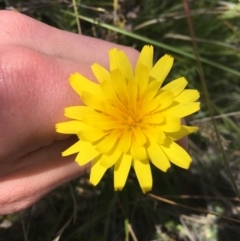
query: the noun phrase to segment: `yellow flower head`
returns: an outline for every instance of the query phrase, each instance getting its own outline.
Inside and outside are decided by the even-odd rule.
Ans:
[[[184,90],[188,81],[183,77],[179,78],[162,87],[162,83],[172,67],[173,59],[170,55],[164,55],[153,67],[153,46],[144,46],[139,57],[134,71],[131,64],[125,53],[114,48],[109,51],[110,72],[95,62],[91,67],[93,72],[99,83],[94,83],[78,73],[72,74],[69,79],[71,86],[79,95],[85,106],[74,106],[65,108],[65,116],[74,120],[56,124],[57,132],[68,134],[76,134],[80,140],[61,154],[65,156],[77,153],[76,162],[81,166],[92,161],[90,181],[93,185],[97,185],[107,169],[114,166],[114,190],[120,190],[124,187],[131,165],[133,166],[143,193],[152,189],[152,176],[150,166],[150,161],[159,169],[166,172],[171,162],[187,170],[191,162],[191,158],[186,151],[175,142],[185,136],[197,130],[197,127],[192,127],[181,125],[181,119],[199,110],[201,103],[195,102],[199,97],[199,91],[191,89]]]

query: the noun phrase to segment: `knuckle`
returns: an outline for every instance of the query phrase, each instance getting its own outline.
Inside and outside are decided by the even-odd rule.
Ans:
[[[15,155],[14,151],[11,149],[14,145],[19,146],[18,142],[22,135],[23,129],[21,132],[20,124],[26,120],[26,115],[24,110],[25,102],[30,100],[30,94],[33,95],[36,90],[36,86],[35,86],[33,81],[27,81],[30,79],[34,79],[35,72],[27,66],[33,65],[32,60],[32,56],[31,52],[27,51],[23,48],[16,47],[12,45],[1,44],[0,49],[0,133],[3,138],[0,139],[0,162],[5,162],[11,157]],[[28,77],[30,73],[31,74],[31,78]]]
[[[31,70],[35,68],[34,65],[35,65],[33,60],[34,58],[34,53],[23,47],[19,46],[15,46],[11,44],[2,44],[0,47],[0,89],[1,97],[5,97],[11,98],[18,97],[19,92],[18,90],[26,89],[28,82],[26,77],[30,75],[34,77],[34,71]],[[20,93],[23,94],[25,93]]]
[[[0,41],[3,42],[11,42],[11,40],[15,37],[24,35],[26,31],[25,30],[33,29],[31,27],[31,23],[30,18],[22,14],[16,12],[3,10],[1,11],[0,12]]]

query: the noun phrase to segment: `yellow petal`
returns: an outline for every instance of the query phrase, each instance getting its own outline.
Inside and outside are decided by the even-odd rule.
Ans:
[[[137,99],[138,88],[137,83],[133,80],[131,81],[130,81],[128,85],[129,101],[129,106],[135,113],[136,109]]]
[[[81,166],[84,165],[89,162],[96,157],[100,155],[100,154],[90,142],[86,142],[82,141],[81,142],[79,153],[76,158],[76,162]]]
[[[145,90],[149,82],[149,69],[145,66],[141,64],[139,64],[139,65],[136,72],[135,76],[135,80],[139,87],[139,95],[140,97]]]
[[[152,100],[146,104],[140,107],[139,106],[138,114],[138,118],[142,118],[145,115],[151,112],[153,112],[160,106],[160,102],[158,100],[154,99]]]
[[[180,94],[184,89],[186,86],[188,82],[187,81],[184,77],[182,77],[172,81],[160,89],[165,90],[167,90],[172,92],[174,96],[176,96]]]
[[[110,74],[105,68],[100,65],[96,63],[92,65],[91,68],[95,76],[99,82],[100,83],[102,83],[104,81],[110,81]]]
[[[104,114],[99,111],[92,110],[92,113],[83,113],[82,121],[85,123],[90,126],[96,127],[97,125],[97,123],[107,121],[112,119],[108,116]]]
[[[146,144],[146,137],[139,126],[138,125],[134,127],[133,126],[132,130],[136,140],[139,145],[142,146],[145,144]]]
[[[129,129],[125,129],[120,139],[118,147],[121,151],[126,153],[126,151],[127,153],[131,145],[132,139],[132,131]]]
[[[160,108],[159,106],[158,110],[162,110],[168,107],[172,104],[174,100],[174,95],[170,92],[172,91],[162,90],[162,89],[158,92],[158,96],[156,98],[160,103]]]
[[[156,167],[165,172],[166,172],[171,165],[168,158],[161,148],[158,144],[154,142],[150,142],[150,144],[148,148],[147,149],[148,154],[151,161]]]
[[[160,129],[162,128],[152,127],[154,126],[149,126],[145,129],[142,129],[143,133],[145,134],[148,139],[159,144],[163,144],[166,138],[166,134]]]
[[[173,63],[173,58],[169,55],[165,54],[162,58],[160,58],[151,70],[150,72],[150,76],[158,81],[160,86],[161,86],[166,77],[170,71],[172,67]]]
[[[142,122],[146,124],[155,124],[157,125],[162,123],[163,121],[164,123],[165,118],[163,114],[162,113],[158,113],[156,114],[148,115],[142,118]]]
[[[69,118],[71,118],[77,120],[81,120],[81,121],[83,120],[83,116],[87,114],[87,115],[91,115],[94,114],[94,110],[93,110],[86,106],[73,106],[65,108],[65,112],[64,115]]]
[[[103,96],[101,92],[100,87],[99,85],[89,80],[82,75],[78,73],[77,73],[70,75],[69,80],[70,84],[75,91],[81,96],[83,91],[87,91],[96,96],[103,98]]]
[[[123,154],[123,155],[117,162],[114,167],[114,187],[115,191],[120,190],[122,190],[126,182],[127,177],[131,166],[132,160],[132,159],[131,155]]]
[[[118,67],[122,73],[124,77],[130,81],[131,80],[133,80],[133,71],[132,66],[129,60],[129,59],[126,54],[122,51],[118,51],[117,54],[117,61]]]
[[[136,140],[133,140],[132,143],[131,150],[131,154],[134,160],[143,160],[147,158],[146,148],[144,146],[140,146]]]
[[[172,133],[168,133],[167,136],[171,138],[171,139],[175,141],[180,139],[187,135],[192,133],[198,130],[198,127],[192,126],[184,126],[182,125],[179,131]]]
[[[138,72],[141,65],[142,65],[148,68],[149,71],[152,67],[153,57],[153,46],[145,45],[141,51],[137,62],[136,67],[135,73],[137,73]]]
[[[56,124],[56,130],[58,133],[69,134],[76,134],[80,131],[88,127],[87,125],[80,121],[75,121],[76,120],[72,121],[69,121]]]
[[[93,159],[90,175],[90,181],[89,179],[90,183],[92,183],[95,187],[98,184],[101,179],[108,168],[105,167],[101,165],[99,159],[95,159],[94,161]]]
[[[186,169],[188,169],[192,160],[188,153],[180,146],[173,141],[168,138],[167,140],[161,147],[171,162],[180,167]]]
[[[116,129],[120,129],[125,128],[125,125],[121,122],[123,121],[113,120],[108,120],[104,121],[99,121],[99,122],[95,124],[95,126],[104,131],[107,130]]]
[[[176,117],[181,118],[185,117],[193,113],[198,111],[200,108],[200,104],[199,102],[195,102],[191,103],[185,103],[176,105],[170,108],[163,111],[162,113],[166,116],[172,116]]]
[[[108,118],[109,119],[111,118],[112,120],[126,118],[127,116],[126,110],[125,106],[124,109],[121,109],[120,106],[115,107],[114,104],[115,103],[111,103],[106,101],[102,103],[102,105],[103,111],[102,111]]]
[[[103,158],[100,160],[100,164],[105,167],[108,168],[109,168],[115,164],[118,160],[120,157],[122,153],[120,151],[116,150],[112,151],[111,153],[107,153],[107,155],[103,154]]]
[[[155,97],[160,87],[158,82],[154,80],[153,79],[147,87],[142,96],[141,101],[145,104],[151,100]]]
[[[90,142],[94,142],[100,139],[106,135],[108,134],[97,128],[91,127],[89,127],[85,129],[78,132],[78,134],[77,134],[79,138],[80,139],[84,141]]]
[[[101,140],[99,144],[97,144],[96,149],[97,150],[102,153],[105,153],[111,151],[111,150],[119,139],[119,138],[121,134],[122,133],[116,130],[115,130],[113,131],[107,136],[102,140]]]
[[[133,161],[133,165],[137,176],[138,180],[143,192],[144,193],[151,190],[152,188],[152,176],[149,162],[147,159],[142,161],[136,160]]]
[[[125,78],[129,80],[132,80],[133,78],[133,73],[132,66],[126,54],[122,51],[120,50],[119,52],[117,49],[113,49],[109,51],[110,65],[110,69],[111,71],[117,69],[119,69],[124,77]]]
[[[175,132],[180,130],[181,126],[181,122],[180,118],[169,116],[166,117],[164,122],[160,124],[161,130],[165,132]]]
[[[126,103],[126,101],[128,98],[127,89],[127,85],[126,81],[124,77],[120,71],[119,69],[114,69],[116,70],[112,70],[110,74],[111,74],[111,84],[113,87],[119,98],[119,99],[123,101],[123,103]]]
[[[110,71],[112,71],[118,69],[117,60],[116,54],[118,50],[115,48],[114,48],[109,51],[109,55]]]
[[[103,81],[100,86],[103,93],[110,102],[111,103],[116,107],[119,109],[123,109],[125,108],[121,101],[119,99],[115,91],[110,82],[104,81]]]
[[[82,101],[88,106],[96,110],[101,110],[101,112],[103,108],[102,107],[102,99],[88,92],[83,91],[81,97]]]
[[[113,101],[117,101],[118,99],[118,98],[112,86],[111,87],[111,83],[107,81],[103,81],[100,85],[100,87],[103,93],[107,98],[109,100]]]
[[[73,145],[63,152],[62,151],[62,156],[68,156],[79,152],[82,145],[82,143],[80,140]]]
[[[186,89],[188,90],[183,90],[183,92],[181,92],[176,98],[175,96],[175,101],[179,102],[180,103],[193,102],[199,99],[200,95],[198,91],[193,89]]]

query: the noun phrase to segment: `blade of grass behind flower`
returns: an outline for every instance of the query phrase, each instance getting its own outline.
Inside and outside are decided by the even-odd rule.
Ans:
[[[127,31],[124,29],[119,28],[99,21],[82,15],[77,15],[73,13],[68,11],[63,10],[61,11],[65,13],[72,16],[77,17],[83,20],[88,22],[99,26],[116,32],[144,42],[145,43],[151,44],[158,47],[162,48],[192,59],[196,59],[195,55],[182,50],[180,48],[176,48],[149,38],[142,36],[138,34]],[[199,60],[204,63],[219,69],[230,73],[235,75],[240,76],[240,72],[217,63],[205,58],[199,57]]]

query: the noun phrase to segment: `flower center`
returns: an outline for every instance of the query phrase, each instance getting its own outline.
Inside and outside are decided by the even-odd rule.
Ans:
[[[131,126],[135,126],[136,124],[136,122],[134,118],[130,115],[128,117],[128,124]]]

